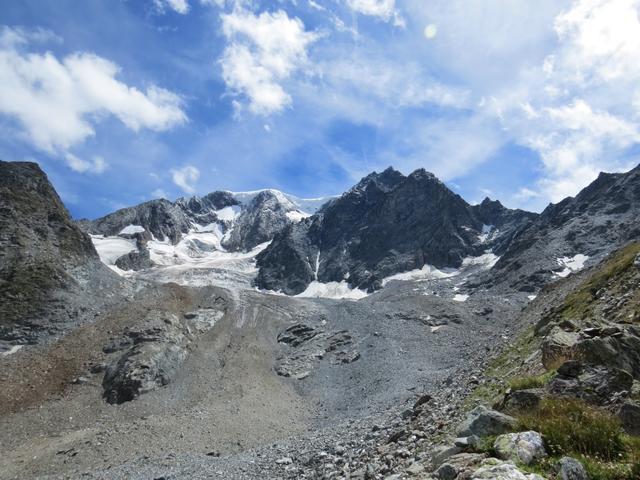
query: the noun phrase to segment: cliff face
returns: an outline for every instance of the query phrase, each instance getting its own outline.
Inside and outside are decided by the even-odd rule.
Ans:
[[[75,224],[43,171],[34,163],[0,161],[0,336],[9,339],[22,336],[30,338],[42,330],[54,329],[56,324],[80,316],[82,307],[87,304],[87,292],[97,293],[95,289],[112,287],[119,281],[100,261],[89,236]]]

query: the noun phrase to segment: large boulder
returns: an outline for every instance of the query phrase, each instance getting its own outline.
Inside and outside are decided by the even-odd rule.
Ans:
[[[175,316],[156,312],[141,326],[126,333],[133,345],[116,362],[107,367],[103,380],[104,398],[108,403],[117,404],[133,400],[142,394],[152,391],[171,382],[175,374],[188,355],[187,346],[189,342],[182,325]]]
[[[617,413],[618,416],[625,431],[631,435],[640,436],[640,406],[638,403],[627,401],[621,405]]]
[[[542,400],[547,394],[545,390],[540,388],[533,388],[535,389],[515,390],[507,392],[498,407],[502,411],[510,413],[511,412],[517,412],[530,411],[533,409],[537,408]]]
[[[582,340],[576,347],[576,352],[579,358],[589,363],[621,369],[629,373],[636,379],[640,379],[640,327],[635,325],[629,325],[625,329],[608,334],[605,329],[600,336]]]
[[[519,470],[514,464],[505,462],[492,458],[483,462],[482,466],[471,475],[471,480],[544,480],[544,478],[536,474],[526,474]]]
[[[556,376],[549,382],[548,389],[552,394],[579,398],[593,404],[604,405],[609,403],[614,399],[628,394],[631,390],[633,382],[632,376],[625,371],[617,368],[598,365],[589,365],[576,361],[567,361],[559,368]]]
[[[494,443],[494,448],[499,458],[527,465],[534,463],[547,456],[542,436],[538,433],[533,431],[521,432],[501,435],[497,437]]]
[[[570,457],[562,457],[558,462],[556,467],[558,474],[559,480],[589,480],[589,477],[582,463],[575,459]]]
[[[556,326],[550,332],[544,339],[542,343],[542,362],[546,369],[552,369],[556,367],[558,363],[574,357],[576,346],[580,339],[578,333],[570,331],[566,331]]]
[[[470,412],[464,421],[458,426],[457,433],[457,437],[467,437],[473,435],[480,437],[485,437],[494,435],[498,435],[509,432],[515,427],[516,421],[513,417],[488,408],[484,406],[479,406]]]

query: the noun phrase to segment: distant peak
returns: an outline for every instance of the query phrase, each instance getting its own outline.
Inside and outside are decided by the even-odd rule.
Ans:
[[[499,207],[503,207],[502,203],[498,200],[492,200],[490,197],[486,196],[482,202],[479,204],[484,207],[491,206]]]
[[[409,178],[419,179],[434,180],[440,183],[442,183],[433,173],[428,171],[423,168],[419,168],[412,172],[409,176]]]

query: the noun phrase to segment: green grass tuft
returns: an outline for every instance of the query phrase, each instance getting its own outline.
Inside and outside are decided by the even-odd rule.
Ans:
[[[533,430],[542,434],[549,450],[552,455],[575,454],[580,454],[608,461],[617,461],[626,451],[622,428],[618,420],[608,412],[594,408],[577,399],[557,398],[550,398],[542,401],[541,405],[533,412],[521,415],[518,419],[522,430]]]
[[[540,388],[546,386],[556,374],[555,370],[547,372],[540,375],[531,376],[515,377],[508,380],[509,387],[513,390],[523,390],[535,388]]]

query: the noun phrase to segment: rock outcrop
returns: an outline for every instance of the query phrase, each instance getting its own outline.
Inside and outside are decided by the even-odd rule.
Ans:
[[[118,283],[117,277],[101,263],[90,238],[75,224],[43,171],[34,163],[0,161],[0,338],[21,343],[36,342],[40,335],[63,330],[67,326],[84,322],[86,312],[109,296]],[[98,298],[96,292],[102,292]]]

